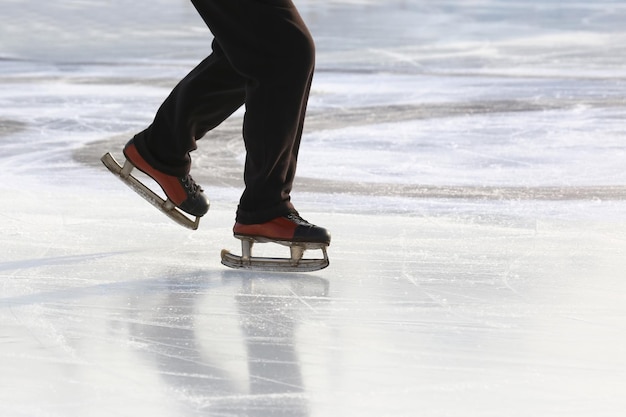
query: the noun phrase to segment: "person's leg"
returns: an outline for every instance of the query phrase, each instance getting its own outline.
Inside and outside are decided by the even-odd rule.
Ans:
[[[314,65],[314,44],[311,36],[291,0],[191,0],[216,38],[233,68],[246,79],[246,111],[243,130],[244,140],[247,152],[244,177],[246,188],[242,195],[237,213],[237,222],[247,224],[262,223],[295,211],[290,201],[290,193],[294,177],[303,124]]]
[[[168,175],[183,176],[190,172],[191,161],[189,153],[196,149],[196,140],[201,138],[205,133],[219,125],[244,103],[246,80],[234,70],[224,55],[218,43],[213,41],[213,53],[188,74],[173,90],[158,110],[152,124],[145,130],[137,135],[133,141],[142,157],[154,168]]]
[[[314,66],[314,42],[291,0],[191,0],[216,38],[214,53],[189,74],[174,90],[159,110],[152,125],[133,139],[133,146],[149,165],[173,177],[166,180],[180,189],[181,179],[176,177],[186,175],[190,167],[189,152],[195,149],[195,140],[220,123],[239,107],[244,100],[246,105],[243,134],[247,152],[244,176],[246,188],[241,198],[234,230],[236,235],[280,240],[330,242],[330,236],[328,232],[301,219],[290,202],[290,193],[295,172],[304,119]]]

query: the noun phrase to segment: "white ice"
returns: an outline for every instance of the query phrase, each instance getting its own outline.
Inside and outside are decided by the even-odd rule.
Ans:
[[[0,196],[0,417],[129,416],[525,416],[623,416],[626,409],[626,105],[626,2],[605,0],[590,2],[480,0],[296,1],[317,42],[318,63],[293,200],[305,218],[331,229],[330,268],[311,274],[246,273],[227,269],[218,262],[221,248],[239,250],[230,230],[241,187],[243,149],[239,135],[242,112],[198,144],[193,173],[212,200],[211,210],[194,233],[175,225],[102,168],[97,158],[109,150],[118,156],[126,138],[145,127],[173,84],[210,50],[210,35],[188,1],[67,1],[3,0],[0,11]],[[281,249],[260,245],[259,252],[285,256]]]

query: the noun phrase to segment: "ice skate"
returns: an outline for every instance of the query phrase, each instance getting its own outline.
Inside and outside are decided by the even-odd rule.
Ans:
[[[235,237],[241,240],[242,250],[241,256],[231,254],[228,250],[222,250],[221,256],[223,265],[233,268],[267,271],[302,272],[316,271],[327,267],[329,263],[326,249],[330,243],[330,234],[326,229],[311,224],[304,220],[296,212],[286,216],[277,218],[265,223],[249,225],[236,223],[233,230]],[[290,248],[290,258],[276,258],[256,257],[252,256],[252,248],[255,243],[269,243],[267,242],[283,245]],[[304,252],[313,249],[318,249],[322,251],[322,258],[310,259],[303,258]]]
[[[110,153],[106,153],[101,159],[104,165],[132,189],[180,225],[193,230],[198,228],[200,218],[208,211],[209,202],[202,190],[189,175],[182,177],[169,176],[152,168],[139,154],[131,140],[124,149],[126,160],[122,166],[116,161]],[[164,199],[149,188],[131,174],[135,167],[155,180],[168,198]],[[192,219],[184,213],[191,215]]]

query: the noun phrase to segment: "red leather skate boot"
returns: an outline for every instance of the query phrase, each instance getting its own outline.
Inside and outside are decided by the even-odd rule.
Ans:
[[[196,184],[190,175],[179,177],[169,175],[161,172],[152,167],[138,152],[133,140],[128,142],[123,151],[126,158],[133,166],[152,178],[156,181],[170,200],[179,208],[185,212],[194,216],[200,217],[207,213],[209,206],[209,202],[200,186]]]
[[[316,226],[301,218],[298,213],[291,213],[285,216],[276,218],[267,222],[258,224],[244,224],[237,222],[233,229],[235,237],[240,238],[251,238],[260,242],[267,241],[286,242],[303,243],[316,246],[329,246],[331,238],[329,231],[324,228]]]

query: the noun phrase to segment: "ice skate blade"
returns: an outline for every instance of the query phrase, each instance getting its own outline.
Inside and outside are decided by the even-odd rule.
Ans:
[[[192,230],[198,229],[200,218],[191,219],[177,209],[171,200],[165,200],[158,195],[130,174],[132,170],[132,164],[129,169],[126,163],[124,168],[116,161],[110,153],[107,153],[100,159],[110,172],[111,172],[138,194],[177,223],[182,226]]]
[[[290,246],[291,258],[279,258],[257,257],[252,256],[252,247],[255,242],[269,242],[266,239],[260,240],[254,238],[235,236],[242,241],[242,255],[240,256],[231,254],[228,250],[224,249],[221,253],[221,263],[228,267],[238,269],[244,269],[258,271],[281,272],[310,272],[320,270],[325,268],[329,265],[329,261],[326,249],[327,245],[308,243],[300,243],[277,241],[272,243],[275,243]],[[323,254],[323,259],[302,259],[305,249],[321,249]]]
[[[239,269],[252,271],[269,272],[311,272],[320,270],[326,268],[329,264],[329,259],[300,259],[297,264],[292,263],[291,259],[283,258],[274,258],[252,257],[245,259],[241,256],[231,254],[228,250],[224,249],[221,254],[221,263],[226,266],[235,269]]]

